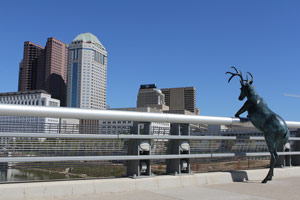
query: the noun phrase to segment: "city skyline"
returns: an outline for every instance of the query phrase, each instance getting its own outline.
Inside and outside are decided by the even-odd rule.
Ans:
[[[136,95],[141,84],[156,83],[160,88],[183,87],[194,86],[197,90],[197,105],[201,110],[201,115],[218,116],[233,116],[243,103],[237,100],[240,86],[238,80],[233,80],[231,84],[227,84],[228,77],[224,74],[233,65],[245,72],[250,71],[254,76],[254,83],[260,96],[266,100],[271,109],[287,120],[299,121],[298,113],[300,101],[299,97],[300,49],[300,30],[296,25],[300,16],[297,10],[300,4],[295,1],[284,3],[277,1],[253,1],[249,2],[229,1],[211,1],[207,2],[189,1],[184,4],[180,1],[163,1],[144,2],[134,1],[113,3],[107,2],[94,2],[89,11],[84,10],[71,20],[67,16],[66,7],[73,12],[77,10],[76,3],[65,2],[60,3],[60,7],[56,7],[56,15],[43,14],[45,9],[57,1],[32,4],[20,1],[17,8],[10,2],[5,2],[1,9],[2,28],[7,31],[1,33],[4,47],[0,52],[2,56],[0,92],[8,92],[17,91],[19,61],[22,57],[22,46],[25,41],[32,41],[39,45],[43,45],[45,38],[53,37],[70,44],[72,39],[82,32],[90,32],[97,35],[109,53],[108,72],[107,103],[112,107],[134,107],[136,103]],[[33,9],[36,13],[24,12],[29,9]],[[28,27],[29,20],[33,26]]]

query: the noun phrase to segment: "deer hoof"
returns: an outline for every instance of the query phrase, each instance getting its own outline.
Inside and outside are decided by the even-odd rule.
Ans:
[[[267,183],[268,181],[269,180],[265,179],[260,183]]]

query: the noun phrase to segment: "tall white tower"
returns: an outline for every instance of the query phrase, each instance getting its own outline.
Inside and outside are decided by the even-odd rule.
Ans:
[[[107,74],[107,54],[106,50],[99,40],[96,36],[90,33],[82,33],[75,38],[72,42],[69,47],[68,75],[67,94],[67,106],[70,107],[88,108],[95,109],[106,109],[106,96]]]

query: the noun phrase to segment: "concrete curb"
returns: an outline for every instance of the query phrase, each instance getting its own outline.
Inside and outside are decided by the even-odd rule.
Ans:
[[[222,184],[236,182],[241,182],[247,180],[254,180],[261,181],[266,175],[269,169],[261,169],[257,170],[253,170],[225,172],[202,173],[190,175],[168,176],[159,176],[147,178],[139,178],[137,179],[125,178],[91,180],[69,181],[49,182],[27,183],[5,184],[0,185],[1,200],[37,200],[44,199],[46,200],[64,198],[69,197],[69,198],[87,195],[93,195],[111,193],[136,191],[157,189],[160,188],[171,188],[213,184]],[[300,176],[300,167],[292,167],[288,168],[275,168],[275,175],[274,179],[295,176]]]

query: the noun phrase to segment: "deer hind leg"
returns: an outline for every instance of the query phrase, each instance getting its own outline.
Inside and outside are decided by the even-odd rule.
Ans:
[[[274,175],[274,168],[276,161],[278,157],[277,153],[276,152],[272,152],[274,153],[271,153],[270,168],[268,173],[264,180],[263,179],[262,183],[267,183],[267,182],[272,180],[272,176]]]
[[[262,183],[268,183],[266,182],[271,181],[274,174],[274,169],[276,162],[278,158],[277,149],[278,144],[276,142],[275,144],[271,142],[266,141],[268,142],[267,143],[271,156],[270,164],[270,168],[268,173],[264,180],[263,179]]]

